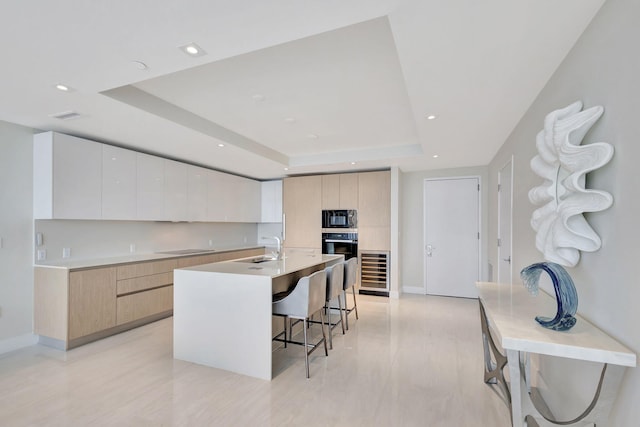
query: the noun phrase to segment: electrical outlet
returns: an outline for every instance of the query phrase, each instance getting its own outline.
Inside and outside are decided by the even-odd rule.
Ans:
[[[209,243],[208,241],[209,247],[213,247],[213,240],[211,239],[209,239]]]
[[[65,258],[70,258],[71,254],[71,248],[63,248],[62,253],[62,257]]]
[[[43,233],[39,232],[38,231],[35,235],[35,243],[37,247],[39,247],[43,245]]]
[[[41,249],[37,250],[37,260],[40,261],[46,260],[46,249]]]
[[[135,243],[131,243],[129,249],[130,253],[135,253],[136,251],[136,247]]]

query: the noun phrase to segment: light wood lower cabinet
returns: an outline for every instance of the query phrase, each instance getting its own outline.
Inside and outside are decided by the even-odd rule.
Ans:
[[[116,306],[115,301],[116,291],[116,268],[100,268],[96,269],[69,272],[69,324],[68,339],[72,340],[116,326]]]
[[[120,325],[160,313],[171,311],[173,310],[173,285],[136,293],[117,297],[117,320]]]
[[[64,268],[36,266],[34,270],[34,332],[40,337],[40,343],[65,350],[170,316],[173,312],[173,269],[265,254],[263,248],[253,248],[209,254],[109,266],[71,270]]]

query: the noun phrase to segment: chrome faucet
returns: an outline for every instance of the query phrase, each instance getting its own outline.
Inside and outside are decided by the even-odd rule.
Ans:
[[[277,252],[274,254],[277,260],[279,260],[283,259],[282,248],[282,242],[280,237],[276,236],[271,236],[269,237],[264,237],[261,239],[272,239],[276,240],[277,244]]]

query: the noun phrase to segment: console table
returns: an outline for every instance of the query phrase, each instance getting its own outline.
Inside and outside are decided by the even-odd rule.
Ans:
[[[524,286],[483,282],[477,282],[476,286],[478,290],[485,357],[485,382],[498,384],[505,393],[511,408],[513,426],[593,425],[607,426],[610,411],[626,367],[636,367],[636,354],[577,314],[577,323],[571,330],[564,332],[553,331],[542,327],[534,319],[536,315],[553,315],[557,309],[555,299],[541,291],[537,297],[530,295]],[[598,385],[591,403],[579,416],[572,420],[557,420],[530,384],[530,354],[534,354],[603,363],[603,367]],[[510,379],[508,385],[503,375],[504,366],[508,366]],[[496,343],[506,352],[506,356],[502,354]]]

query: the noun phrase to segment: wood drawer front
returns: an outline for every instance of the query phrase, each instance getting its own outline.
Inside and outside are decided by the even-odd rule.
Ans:
[[[117,324],[120,325],[149,316],[167,311],[173,309],[173,286],[167,286],[165,287],[137,293],[120,297],[117,298]]]
[[[220,261],[220,256],[223,254],[210,254],[206,255],[203,255],[183,258],[179,258],[177,261],[178,268],[183,268],[192,266],[212,263]]]
[[[152,275],[117,281],[117,296],[142,291],[146,289],[151,289],[173,284],[173,272],[166,272]]]
[[[115,268],[100,268],[69,273],[69,328],[68,339],[70,340],[115,326],[116,318],[116,310],[115,303],[116,291]]]
[[[177,259],[170,259],[168,260],[136,263],[117,267],[117,280],[121,280],[144,276],[152,275],[160,273],[171,272],[177,267]]]

